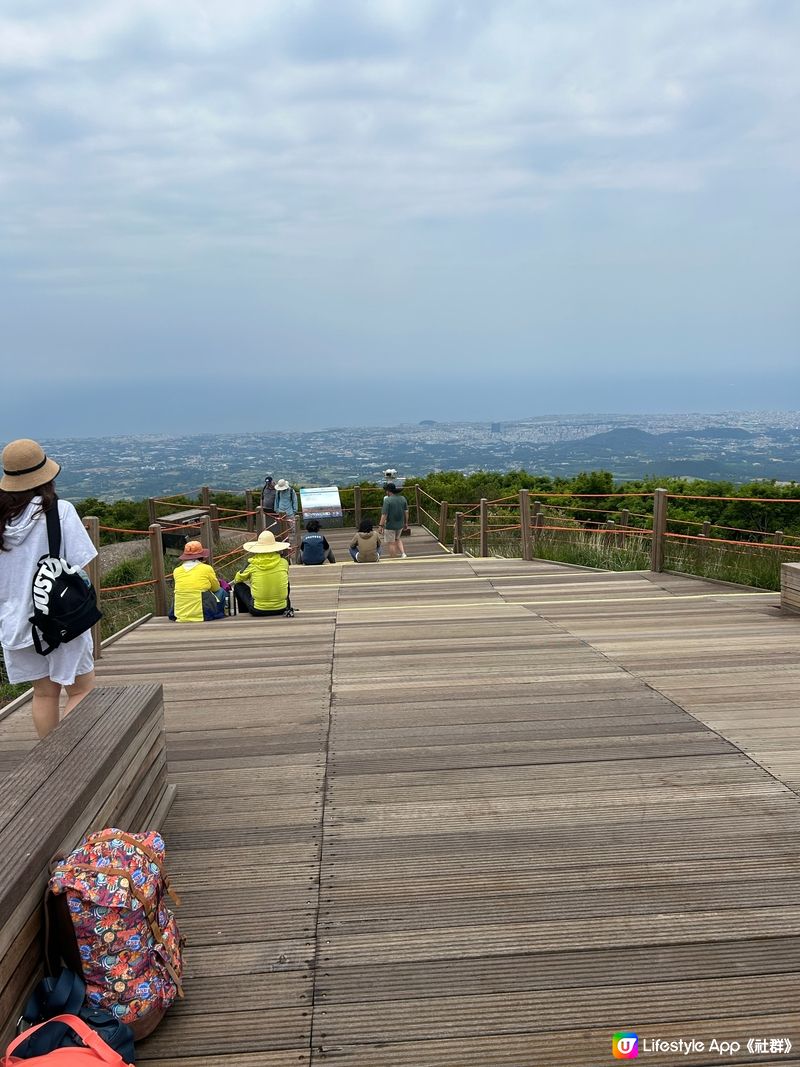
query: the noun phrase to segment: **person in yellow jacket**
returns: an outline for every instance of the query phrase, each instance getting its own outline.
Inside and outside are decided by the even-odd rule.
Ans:
[[[289,595],[289,566],[287,555],[292,546],[287,542],[277,541],[272,530],[266,530],[259,534],[258,540],[244,543],[243,548],[251,556],[245,569],[234,576],[234,594],[240,611],[256,616],[271,616],[284,615],[290,617],[294,615]]]
[[[172,617],[179,622],[200,622],[223,618],[226,595],[213,568],[206,562],[210,552],[198,541],[188,541],[179,559],[181,563],[173,572],[175,594]]]

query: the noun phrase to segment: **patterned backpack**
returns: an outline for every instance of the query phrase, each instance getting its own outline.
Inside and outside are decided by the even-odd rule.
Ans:
[[[84,976],[88,1006],[105,1009],[132,1027],[137,1041],[151,1033],[177,995],[182,997],[182,939],[176,922],[164,899],[167,892],[179,904],[163,868],[165,845],[159,833],[130,834],[112,827],[87,836],[69,856],[53,861],[48,888],[47,913],[57,930],[58,948],[67,966]]]

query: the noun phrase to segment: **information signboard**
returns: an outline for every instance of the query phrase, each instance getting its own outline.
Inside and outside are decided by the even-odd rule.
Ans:
[[[343,518],[342,506],[338,486],[328,486],[326,487],[305,487],[300,489],[301,505],[304,523],[311,519],[317,519],[321,524],[329,526],[336,525],[341,525]]]

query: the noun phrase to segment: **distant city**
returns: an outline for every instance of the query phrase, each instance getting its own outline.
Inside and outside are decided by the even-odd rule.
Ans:
[[[439,470],[473,471],[518,469],[553,477],[600,469],[610,470],[618,480],[657,476],[728,480],[736,483],[755,480],[800,481],[800,412],[733,412],[713,414],[539,416],[517,421],[446,423],[427,420],[417,424],[386,427],[334,428],[311,432],[49,439],[44,447],[64,465],[58,486],[63,496],[75,499],[94,497],[108,501],[197,491],[201,485],[238,491],[261,485],[267,473],[305,486],[346,485],[361,481],[381,481],[384,468],[391,467],[408,480]]]

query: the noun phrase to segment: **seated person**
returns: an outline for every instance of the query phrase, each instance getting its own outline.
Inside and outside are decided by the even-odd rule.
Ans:
[[[358,563],[378,562],[380,558],[381,540],[370,519],[364,519],[360,524],[356,535],[351,542],[349,548],[350,554],[353,560]]]
[[[306,524],[305,528],[307,532],[303,537],[300,545],[299,560],[301,564],[310,565],[320,565],[327,561],[335,564],[335,557],[327,540],[320,530],[320,522],[312,518]]]
[[[173,609],[170,617],[180,622],[196,622],[209,621],[224,617],[224,606],[228,597],[213,568],[205,562],[211,553],[199,541],[193,540],[187,542],[179,559],[182,564],[173,570],[174,586],[174,598]]]
[[[292,546],[287,542],[277,541],[271,530],[264,530],[256,541],[244,543],[243,548],[251,556],[245,568],[234,576],[234,594],[240,611],[256,616],[294,615],[289,595],[289,564],[287,556]]]

